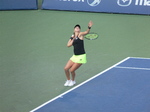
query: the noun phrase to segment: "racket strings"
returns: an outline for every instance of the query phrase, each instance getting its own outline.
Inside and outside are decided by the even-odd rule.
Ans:
[[[98,34],[92,33],[91,34],[87,34],[85,37],[86,39],[93,40],[98,38]]]

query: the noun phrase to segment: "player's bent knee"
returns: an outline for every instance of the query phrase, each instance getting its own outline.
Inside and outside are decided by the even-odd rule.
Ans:
[[[70,68],[64,67],[64,71],[68,71],[69,69]]]
[[[75,70],[71,69],[70,70],[71,73],[75,72]]]

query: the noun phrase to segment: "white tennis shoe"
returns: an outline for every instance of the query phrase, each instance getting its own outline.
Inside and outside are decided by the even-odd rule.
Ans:
[[[64,86],[68,86],[70,84],[71,80],[67,80],[64,85]]]
[[[72,86],[76,84],[76,82],[71,80],[71,81],[68,85],[68,86]]]
[[[65,86],[72,86],[76,84],[76,82],[71,80],[67,80],[64,85]]]

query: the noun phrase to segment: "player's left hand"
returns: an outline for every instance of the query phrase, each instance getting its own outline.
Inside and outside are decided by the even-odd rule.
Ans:
[[[88,24],[89,27],[92,27],[93,23],[91,20]]]

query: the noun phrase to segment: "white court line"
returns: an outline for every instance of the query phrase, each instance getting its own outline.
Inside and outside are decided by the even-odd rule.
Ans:
[[[150,58],[146,58],[140,57],[131,57],[129,58],[138,59],[146,59],[150,60]]]
[[[122,63],[130,58],[131,57],[128,57],[126,58],[112,66],[105,70],[94,76],[80,84],[65,92],[52,99],[48,101],[36,108],[30,111],[30,112],[34,112],[42,107],[55,100],[59,98],[62,98],[63,96],[64,95],[79,87],[93,79],[101,75],[109,70]]]
[[[144,70],[150,70],[150,68],[145,68],[133,67],[127,67],[119,66],[114,67],[117,68],[127,69],[131,69]],[[128,57],[131,59],[139,59],[150,60],[150,58],[137,57]]]
[[[142,70],[150,70],[150,68],[144,68],[132,67],[125,67],[117,66],[113,68],[127,69],[131,69]]]

